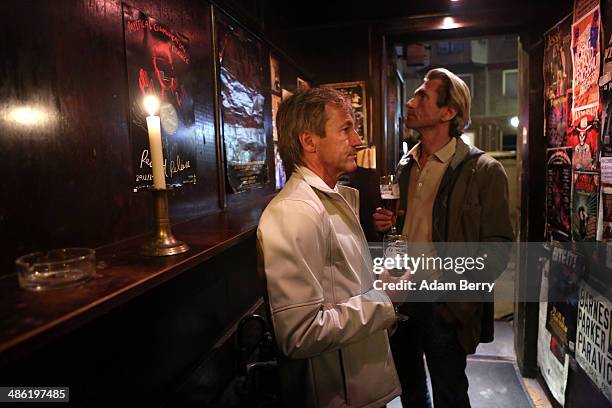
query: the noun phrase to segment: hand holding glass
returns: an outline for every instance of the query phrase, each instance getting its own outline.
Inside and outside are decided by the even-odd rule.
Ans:
[[[390,235],[396,235],[397,232],[395,224],[400,195],[399,184],[396,175],[389,175],[385,176],[382,176],[380,180],[380,190],[383,206],[388,210],[393,212],[391,228],[389,232]]]

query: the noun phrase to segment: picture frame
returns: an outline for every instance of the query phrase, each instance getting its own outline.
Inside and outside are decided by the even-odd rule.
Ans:
[[[369,136],[368,131],[369,127],[366,91],[366,81],[354,81],[349,82],[322,84],[321,87],[333,88],[339,91],[347,97],[351,102],[355,117],[355,128],[361,139],[363,146],[368,147],[369,145]]]

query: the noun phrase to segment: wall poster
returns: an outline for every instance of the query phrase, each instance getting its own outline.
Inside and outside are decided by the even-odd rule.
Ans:
[[[548,284],[548,296],[546,322],[546,328],[552,335],[558,343],[558,347],[573,354],[575,350],[579,281],[583,276],[586,267],[586,263],[583,256],[567,248],[553,244],[552,248]],[[564,357],[559,359],[562,363]],[[551,340],[551,345],[555,341]]]
[[[603,296],[585,282],[580,285],[578,312],[577,338],[575,357],[578,363],[611,403],[612,401],[612,305],[609,299]]]
[[[543,65],[543,70],[545,94],[545,130],[549,148],[566,146],[568,125],[571,121],[568,109],[568,93],[571,89],[572,78],[571,37],[571,18],[566,18],[551,29],[545,35],[545,45]]]
[[[367,147],[369,145],[368,130],[368,123],[366,91],[366,85],[365,81],[356,81],[352,82],[325,84],[321,85],[323,87],[328,87],[336,89],[345,95],[351,103],[355,117],[355,129],[360,136],[363,145]]]
[[[234,193],[261,186],[267,182],[268,175],[267,160],[267,140],[264,125],[264,106],[265,96],[271,93],[263,91],[269,87],[264,69],[264,56],[262,44],[246,31],[232,22],[229,18],[219,13],[216,23],[216,33],[220,80],[222,133],[224,142],[228,183]]]
[[[161,126],[166,184],[176,185],[191,184],[196,183],[196,166],[198,150],[198,138],[203,138],[204,130],[195,122],[193,91],[196,76],[191,66],[192,58],[190,54],[189,39],[141,11],[123,3],[124,32],[130,105],[130,135],[132,140],[133,162],[135,177],[133,186],[135,191],[153,184],[146,115],[142,104],[143,96],[154,95],[160,99],[161,104],[159,114]]]
[[[553,397],[563,406],[565,401],[565,392],[569,369],[569,355],[565,354],[561,362],[550,348],[552,337],[551,333],[545,327],[547,316],[548,277],[549,271],[548,267],[550,260],[548,259],[544,265],[541,282],[541,291],[539,309],[539,324],[537,344],[537,361],[542,376],[546,382]]]
[[[587,172],[575,170],[573,174],[572,205],[572,239],[575,241],[593,241],[596,239],[598,207],[599,179],[599,172]]]
[[[600,30],[601,23],[599,6],[597,6],[576,20],[572,26],[572,41],[571,45],[573,66],[573,86],[572,131],[568,138],[568,144],[574,148],[574,168],[579,169],[591,170],[597,168],[597,155],[599,135],[599,125],[598,120],[600,107],[599,102],[599,80],[601,47]]]
[[[547,150],[547,166],[546,217],[547,222],[546,229],[548,238],[557,241],[569,241],[571,238],[571,224],[570,220],[571,210],[571,198],[572,176],[571,156],[572,150],[568,148],[553,148]]]

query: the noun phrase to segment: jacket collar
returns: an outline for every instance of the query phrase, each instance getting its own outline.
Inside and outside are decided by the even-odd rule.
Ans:
[[[455,153],[451,160],[450,166],[453,171],[464,161],[469,158],[483,154],[484,152],[474,146],[467,145],[459,136],[456,141]],[[413,155],[411,153],[413,152],[414,148],[407,153],[403,156],[399,163],[399,166],[404,167],[412,163],[414,159]]]
[[[303,180],[312,187],[323,192],[328,193],[338,193],[338,189],[337,184],[333,189],[328,186],[320,177],[307,167],[303,166],[296,166],[295,171]]]
[[[456,152],[457,138],[451,138],[449,142],[437,151],[431,155],[440,161],[440,162],[445,163],[453,157]],[[418,142],[407,154],[413,157],[411,158],[418,161],[418,158],[421,153],[422,142]]]

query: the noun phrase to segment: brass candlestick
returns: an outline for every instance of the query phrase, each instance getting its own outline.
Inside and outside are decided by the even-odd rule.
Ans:
[[[189,250],[189,246],[184,242],[176,240],[172,234],[168,211],[168,190],[164,189],[151,189],[154,199],[154,236],[146,243],[141,248],[141,253],[148,256],[168,256],[183,253]]]

